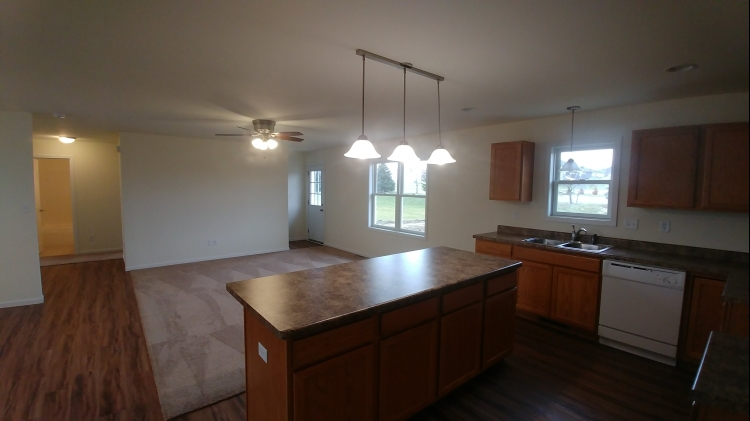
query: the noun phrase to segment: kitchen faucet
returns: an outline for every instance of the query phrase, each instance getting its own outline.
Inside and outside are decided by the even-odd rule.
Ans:
[[[587,231],[585,228],[581,228],[577,230],[576,231],[575,225],[572,225],[573,229],[572,234],[572,241],[580,241],[581,232],[582,233],[587,233]]]

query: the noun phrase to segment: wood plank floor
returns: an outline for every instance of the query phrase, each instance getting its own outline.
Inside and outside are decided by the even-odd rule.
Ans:
[[[41,268],[46,304],[0,310],[0,420],[158,420],[162,419],[132,286],[121,259]],[[515,350],[510,357],[414,417],[417,421],[490,420],[687,420],[689,412],[689,388],[695,372],[665,366],[524,320],[518,319]],[[217,420],[245,420],[245,393],[176,418],[182,421]]]

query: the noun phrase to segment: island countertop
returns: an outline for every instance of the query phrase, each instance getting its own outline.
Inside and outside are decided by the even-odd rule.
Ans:
[[[320,268],[259,278],[227,284],[227,290],[249,311],[259,317],[262,323],[281,339],[298,339],[364,319],[378,312],[387,311],[513,271],[520,267],[521,263],[514,260],[478,254],[446,247],[431,248]]]

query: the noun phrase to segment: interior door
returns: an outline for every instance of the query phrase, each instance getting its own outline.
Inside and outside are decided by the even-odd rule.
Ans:
[[[308,240],[324,244],[324,221],[325,223],[323,200],[324,183],[323,182],[323,165],[313,165],[308,167],[308,180],[307,184],[308,188],[308,207],[307,211],[308,227]]]
[[[44,249],[43,245],[42,224],[42,213],[40,192],[39,177],[39,162],[36,158],[33,160],[34,180],[35,205],[38,239],[38,244],[39,254],[43,253]]]

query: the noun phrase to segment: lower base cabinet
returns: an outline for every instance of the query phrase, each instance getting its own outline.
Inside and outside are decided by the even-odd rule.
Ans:
[[[384,340],[380,342],[379,417],[380,421],[393,421],[406,419],[431,403],[436,399],[436,393],[437,339],[437,322],[433,321]]]
[[[294,392],[294,409],[295,419],[313,421],[348,420],[357,420],[368,421],[373,420],[374,398],[374,348],[371,344],[362,348],[328,360],[297,372],[293,374]],[[346,405],[341,404],[346,401]]]
[[[694,277],[693,283],[684,351],[684,357],[689,360],[698,361],[702,358],[711,331],[720,331],[722,327],[723,309],[723,302],[721,297],[726,282],[706,278]]]
[[[549,317],[552,291],[552,266],[547,264],[538,263],[529,261],[523,261],[523,265],[518,271],[518,296],[517,307],[522,310],[536,314],[543,317]]]
[[[591,331],[595,330],[597,326],[597,321],[599,298],[600,278],[598,274],[578,270],[559,267],[554,267],[553,271],[551,319]]]
[[[482,353],[482,369],[486,368],[492,365],[511,353],[513,348],[514,330],[514,323],[507,320],[514,321],[516,302],[517,288],[512,289],[486,299],[484,309],[484,339]]]
[[[443,316],[441,322],[439,381],[439,395],[443,396],[480,372],[481,366],[480,360],[482,340],[482,303],[477,303]]]

